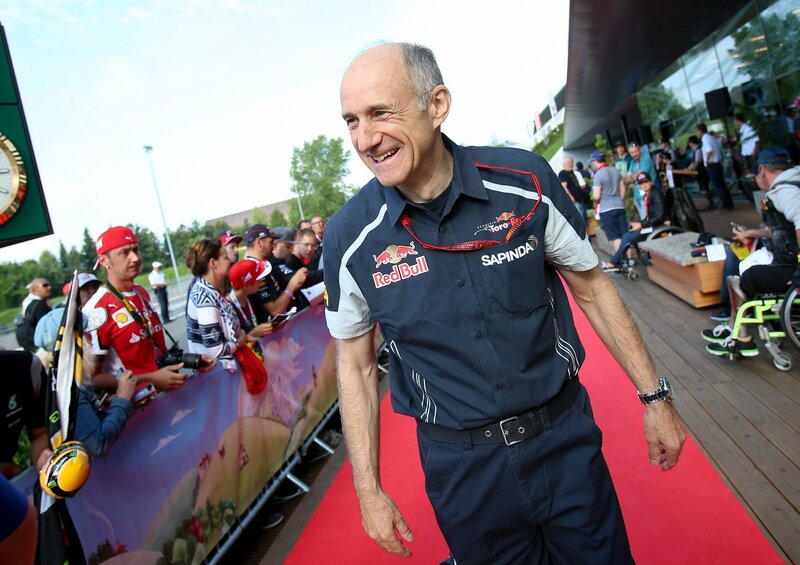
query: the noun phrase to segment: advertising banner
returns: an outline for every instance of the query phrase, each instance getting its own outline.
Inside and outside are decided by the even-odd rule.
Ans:
[[[108,457],[93,459],[89,481],[68,505],[89,562],[159,564],[200,563],[248,508],[272,477],[306,440],[338,397],[334,369],[335,348],[324,321],[324,307],[317,304],[286,323],[272,334],[260,340],[268,373],[267,387],[260,395],[250,395],[240,371],[230,372],[218,365],[213,371],[193,377],[180,390],[163,395],[133,415]]]

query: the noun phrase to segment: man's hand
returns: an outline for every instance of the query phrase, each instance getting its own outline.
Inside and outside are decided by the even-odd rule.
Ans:
[[[117,382],[117,397],[131,401],[134,395],[136,387],[138,381],[136,377],[134,377],[132,371],[128,370],[121,374]]]
[[[255,338],[259,338],[272,333],[273,329],[273,324],[269,322],[260,324],[253,328],[249,333],[249,335]]]
[[[652,404],[645,405],[644,424],[645,434],[648,444],[650,462],[653,466],[660,465],[663,471],[667,471],[677,465],[687,433],[684,422],[670,402],[663,401]]]
[[[186,376],[178,372],[183,367],[183,363],[172,365],[164,367],[155,372],[149,374],[149,379],[156,389],[163,391],[173,391],[178,389],[186,382]]]
[[[288,290],[293,293],[297,292],[301,288],[302,288],[308,275],[308,269],[304,267],[295,272],[287,285]]]
[[[639,231],[642,229],[642,225],[640,222],[632,221],[630,224],[630,229],[633,231]]]
[[[410,557],[413,553],[403,545],[403,540],[409,542],[413,541],[413,534],[393,501],[383,490],[379,490],[376,494],[367,496],[363,495],[359,497],[363,527],[369,536],[386,551],[405,557]]]
[[[201,355],[201,362],[197,370],[201,373],[209,372],[215,367],[217,363],[217,359],[208,355]]]

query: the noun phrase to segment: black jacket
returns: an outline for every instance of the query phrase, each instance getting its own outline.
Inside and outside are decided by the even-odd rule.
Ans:
[[[641,224],[643,228],[656,226],[664,224],[667,219],[666,213],[665,200],[663,193],[660,189],[653,187],[647,194],[647,203],[646,218],[641,219]]]

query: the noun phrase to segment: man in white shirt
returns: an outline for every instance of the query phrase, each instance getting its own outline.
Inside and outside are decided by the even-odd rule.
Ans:
[[[155,260],[152,264],[153,269],[148,276],[149,281],[154,293],[156,296],[160,305],[161,315],[163,323],[169,323],[171,320],[169,316],[169,303],[167,290],[168,284],[165,274],[162,270],[162,263]]]
[[[739,131],[739,137],[741,144],[741,154],[745,161],[746,168],[745,173],[751,172],[753,167],[758,148],[757,144],[759,143],[760,139],[753,127],[746,122],[743,114],[737,113],[734,117],[734,122]]]
[[[720,140],[709,133],[707,127],[703,122],[697,125],[697,135],[701,138],[703,161],[709,176],[710,183],[715,190],[722,208],[728,210],[734,209],[732,199],[724,179],[722,164],[723,158],[722,146]]]

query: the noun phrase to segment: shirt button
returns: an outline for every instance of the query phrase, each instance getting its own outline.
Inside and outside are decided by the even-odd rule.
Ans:
[[[440,233],[445,233],[447,231],[447,227],[445,226],[440,226],[439,229]]]
[[[480,330],[476,330],[474,333],[474,337],[479,338],[483,335],[482,334]]]
[[[457,284],[458,287],[463,287],[465,283],[466,282],[462,279],[458,279]]]
[[[496,389],[500,390],[501,389],[502,389],[504,385],[503,384],[501,381],[497,381],[499,382],[496,382]]]

